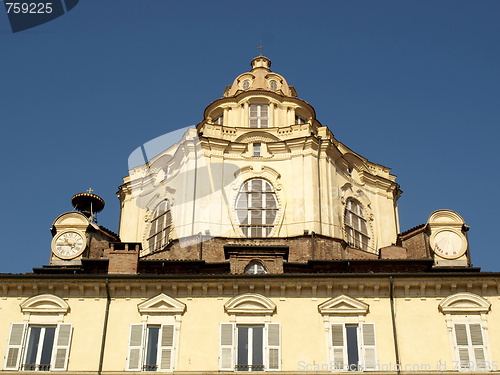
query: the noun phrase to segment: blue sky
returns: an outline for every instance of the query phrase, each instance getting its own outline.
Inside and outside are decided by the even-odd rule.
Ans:
[[[0,11],[0,108],[2,175],[0,190],[3,200],[0,232],[3,243],[0,273],[23,273],[48,263],[50,255],[50,225],[59,214],[71,210],[71,196],[90,187],[107,202],[98,223],[118,232],[119,206],[115,193],[127,171],[127,158],[136,147],[158,136],[200,122],[206,105],[218,98],[239,73],[247,71],[262,39],[263,54],[272,60],[272,70],[283,75],[303,99],[315,107],[318,119],[331,129],[336,138],[371,161],[391,167],[404,193],[398,202],[402,231],[425,222],[434,210],[444,208],[456,210],[471,228],[469,238],[473,264],[487,271],[499,271],[499,251],[495,239],[500,206],[496,190],[500,180],[498,169],[500,93],[500,1],[272,1],[258,4],[240,1],[83,0],[64,16],[36,28],[12,34],[5,12]]]

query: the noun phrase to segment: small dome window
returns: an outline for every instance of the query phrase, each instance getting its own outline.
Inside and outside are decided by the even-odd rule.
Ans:
[[[278,85],[277,81],[273,80],[271,80],[269,84],[270,88],[273,90],[278,90]]]
[[[250,274],[265,274],[268,272],[267,271],[261,263],[257,261],[253,261],[247,267],[246,266],[245,273]]]
[[[251,82],[251,81],[247,79],[248,80],[244,80],[242,84],[242,88],[245,90],[250,88]]]

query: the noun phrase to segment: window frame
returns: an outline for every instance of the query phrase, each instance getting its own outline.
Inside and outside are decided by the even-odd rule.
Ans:
[[[377,370],[377,352],[375,323],[368,323],[352,321],[345,322],[335,322],[329,323],[329,352],[331,368],[332,371],[372,371]],[[358,364],[352,364],[349,363],[349,354],[350,350],[347,335],[347,327],[356,327],[357,352]],[[339,336],[334,339],[335,330],[339,334],[339,328],[342,332],[342,341],[339,346]],[[367,359],[371,354],[372,358]],[[371,342],[366,342],[369,340],[374,340]],[[367,367],[367,363],[372,365]]]
[[[244,273],[247,274],[267,274],[268,272],[266,268],[264,266],[260,261],[254,260],[255,261],[251,261],[245,268]],[[248,272],[252,269],[253,268],[252,272]],[[259,272],[259,271],[263,271],[264,272]]]
[[[149,222],[148,230],[146,239],[147,251],[151,253],[163,250],[170,242],[173,225],[172,215],[169,201],[165,199],[156,205],[152,217]],[[161,208],[162,205],[166,205],[165,209],[162,213]],[[160,219],[162,217],[161,229],[159,229]],[[155,228],[155,233],[152,235],[153,225]],[[151,244],[151,240],[153,240],[153,247]]]
[[[281,323],[257,322],[253,322],[220,323],[219,360],[219,371],[225,371],[244,372],[251,371],[281,371]],[[238,365],[238,347],[239,345],[238,328],[243,328],[245,327],[252,328],[259,327],[263,327],[262,361],[263,365],[253,365],[247,364]],[[238,370],[238,366],[262,366],[262,368],[255,370],[248,368],[248,370]],[[247,351],[248,357],[254,354]],[[247,348],[249,342],[247,336]]]
[[[369,251],[371,238],[367,219],[365,218],[363,205],[358,201],[352,198],[348,198],[346,201],[344,215],[344,231],[347,243],[354,247],[365,251]],[[366,233],[363,232],[363,225],[366,230]],[[352,208],[352,204],[354,204],[354,208]]]
[[[177,330],[174,324],[161,324],[131,323],[129,330],[129,337],[126,367],[126,371],[155,372],[171,372],[175,370],[176,338]],[[150,364],[146,363],[148,359],[149,339],[150,329],[159,327],[156,348],[156,364]],[[168,338],[169,342],[165,342],[164,334],[168,328],[171,333]],[[164,367],[164,360],[169,364]],[[167,357],[167,351],[169,353]]]
[[[239,227],[242,235],[247,238],[265,238],[272,237],[278,217],[279,209],[279,203],[278,196],[271,182],[266,179],[259,177],[246,180],[241,186],[235,200],[234,210]],[[260,189],[254,187],[254,182],[261,181]],[[272,223],[268,223],[268,219],[272,219]]]
[[[4,364],[4,370],[29,371],[66,371],[69,358],[73,327],[71,323],[34,323],[11,323]],[[36,363],[40,361],[45,347],[45,338],[46,328],[55,328],[54,335],[51,346],[50,361],[48,368],[40,366],[47,366],[47,364]],[[41,328],[40,335],[38,339],[37,350],[34,364],[26,364],[27,359],[29,352],[30,341],[32,336],[33,328]],[[18,333],[13,333],[14,329],[19,329]],[[32,369],[26,369],[26,366],[33,366]],[[15,364],[8,362],[14,359]],[[11,342],[14,340],[20,340],[15,343]],[[16,351],[14,355],[12,351]]]
[[[261,157],[262,155],[262,144],[259,142],[255,142],[257,143],[253,143],[252,148],[254,158],[255,157]]]
[[[463,371],[488,371],[491,369],[485,331],[483,324],[479,321],[454,321],[452,324],[452,333],[454,353],[458,370]],[[479,326],[482,345],[474,344],[473,336],[470,330],[470,326]],[[459,344],[459,339],[457,335],[457,325],[463,325],[465,328],[467,345]],[[478,361],[476,350],[482,350],[483,359]],[[464,349],[467,349],[467,360],[462,359]],[[474,364],[471,369],[470,364]],[[484,366],[480,367],[481,363]],[[463,365],[465,361],[466,365]]]
[[[268,103],[251,103],[248,108],[249,128],[269,128],[269,115],[270,107]],[[256,122],[252,125],[252,121]],[[256,115],[252,116],[253,112]],[[255,109],[255,112],[252,110]],[[265,107],[265,111],[263,110]]]

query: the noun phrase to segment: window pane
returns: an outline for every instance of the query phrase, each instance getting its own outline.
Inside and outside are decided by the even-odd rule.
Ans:
[[[25,364],[30,365],[35,364],[36,362],[36,357],[38,352],[39,340],[40,342],[41,327],[31,327],[30,330],[30,334],[27,351]],[[32,368],[28,367],[27,369],[28,371]]]
[[[276,203],[275,196],[272,194],[266,194],[266,208],[276,208]]]
[[[248,327],[238,327],[238,343],[237,360],[237,364],[240,365],[248,365]],[[240,368],[240,370],[245,370],[245,368]]]
[[[147,367],[144,369],[150,371],[156,369],[157,362],[158,344],[158,340],[160,327],[148,327],[147,331],[148,333],[147,341],[146,356],[145,365],[152,367]]]
[[[346,328],[347,349],[348,353],[348,357],[349,369],[355,369],[358,364],[359,360],[358,345],[358,339],[357,335],[358,327],[355,325],[346,325],[345,330]]]
[[[274,223],[276,216],[276,211],[268,210],[266,211],[265,224],[267,225],[271,225]]]
[[[257,227],[251,227],[251,237],[262,237],[262,232],[261,228]]]
[[[250,202],[249,207],[254,208],[262,208],[263,206],[263,198],[262,193],[258,192],[256,193],[251,193],[249,194]]]
[[[263,365],[263,327],[252,327],[253,334],[253,338],[252,357],[252,365]],[[264,368],[254,367],[253,370],[256,371],[262,371]]]
[[[50,366],[52,356],[52,352],[55,334],[55,327],[49,327],[45,328],[45,333],[44,337],[42,350],[40,362],[40,365]],[[48,366],[44,369],[48,370]]]
[[[240,223],[240,224],[244,225],[248,224],[248,211],[244,210],[238,210],[237,213],[238,219]]]

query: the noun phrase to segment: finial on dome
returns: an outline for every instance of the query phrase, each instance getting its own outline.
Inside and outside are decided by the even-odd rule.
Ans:
[[[260,51],[260,55],[258,56],[262,56],[262,52],[263,46],[262,45],[262,41],[260,41],[260,46],[258,47]]]

